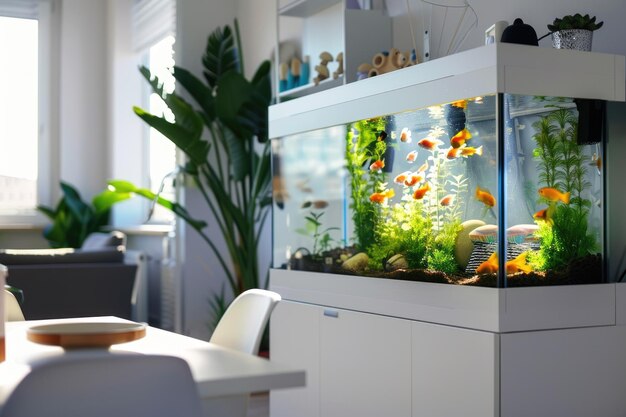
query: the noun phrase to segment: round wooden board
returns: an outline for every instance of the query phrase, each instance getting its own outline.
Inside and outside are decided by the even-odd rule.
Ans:
[[[145,336],[146,330],[146,325],[141,323],[86,322],[74,323],[52,324],[33,326],[27,330],[27,336],[28,340],[41,344],[59,346],[66,348],[103,347],[108,347],[114,344],[127,342],[139,339]]]

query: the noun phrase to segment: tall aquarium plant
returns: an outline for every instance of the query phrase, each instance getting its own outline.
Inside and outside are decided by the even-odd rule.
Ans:
[[[124,181],[111,181],[110,186],[120,193],[134,193],[155,201],[174,212],[191,226],[206,243],[209,249],[216,257],[234,296],[248,289],[266,286],[267,281],[261,281],[261,276],[268,276],[259,270],[258,255],[260,234],[269,213],[270,201],[270,148],[268,138],[267,112],[271,100],[270,63],[266,60],[259,66],[251,80],[245,79],[238,26],[235,20],[235,32],[228,25],[214,30],[209,37],[202,60],[204,81],[187,70],[176,65],[173,70],[177,90],[184,89],[194,104],[185,99],[177,92],[169,94],[163,90],[162,83],[143,66],[140,70],[153,89],[164,101],[175,116],[175,123],[136,107],[132,109],[140,118],[168,138],[185,154],[187,162],[183,169],[184,176],[199,190],[214,221],[211,225],[192,217],[184,207]],[[216,322],[221,316],[226,305],[224,292],[211,298]],[[222,241],[227,247],[227,257],[218,248]]]
[[[388,272],[400,268],[435,270],[450,274],[458,272],[459,266],[455,258],[456,239],[461,227],[461,217],[469,182],[464,174],[454,175],[452,166],[457,167],[460,159],[482,154],[483,150],[459,144],[447,150],[440,149],[445,131],[438,123],[431,125],[425,138],[412,145],[411,131],[407,126],[397,132],[387,126],[384,117],[359,121],[349,125],[346,140],[347,169],[350,181],[352,218],[354,224],[356,249],[367,254],[369,270]],[[399,159],[411,164],[415,162],[418,154],[417,148],[429,155],[422,165],[394,176],[388,176],[395,154],[401,154]],[[450,135],[452,143],[458,140],[468,141],[472,136],[463,124]],[[446,105],[461,112],[465,110],[467,102],[461,101]]]
[[[356,246],[362,250],[368,249],[374,242],[374,232],[379,218],[375,205],[369,198],[372,193],[376,192],[380,184],[384,182],[385,173],[383,169],[385,165],[384,155],[387,148],[386,142],[385,123],[381,117],[357,122],[349,127],[347,135],[346,148],[347,169],[350,177],[351,185],[351,206],[355,228],[356,240]],[[367,164],[379,168],[370,170],[373,174],[368,176],[362,168]]]
[[[539,192],[541,199],[547,206],[535,215],[540,227],[538,234],[540,241],[540,251],[535,257],[535,267],[541,270],[564,269],[573,261],[591,254],[596,251],[598,245],[595,237],[588,230],[588,217],[592,202],[583,194],[591,185],[586,179],[587,168],[582,150],[577,141],[578,121],[576,114],[568,109],[560,108],[539,119],[533,126],[536,132],[534,138],[537,144],[533,155],[538,161],[540,187]]]

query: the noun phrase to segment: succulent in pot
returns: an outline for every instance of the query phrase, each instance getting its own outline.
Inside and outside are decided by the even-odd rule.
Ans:
[[[574,15],[567,15],[561,18],[556,18],[552,24],[546,25],[551,32],[554,47],[560,49],[573,49],[587,51],[591,50],[593,31],[601,28],[604,22],[596,22],[596,16],[590,17],[589,14],[581,15],[579,12]]]

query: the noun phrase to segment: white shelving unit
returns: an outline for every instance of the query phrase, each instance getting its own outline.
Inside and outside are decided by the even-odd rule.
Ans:
[[[276,96],[281,101],[299,97],[356,81],[356,70],[361,63],[370,63],[375,54],[393,47],[391,19],[383,14],[382,10],[363,10],[347,9],[345,0],[296,0],[285,4],[277,2],[277,19],[276,62],[279,62],[279,45],[286,40],[299,43],[302,53],[301,60],[308,55],[310,64],[310,78],[307,84],[279,93],[279,65],[276,66]],[[316,85],[311,81],[317,74],[314,67],[319,64],[319,54],[325,50],[335,58],[341,51],[344,55],[344,74],[336,79],[332,79],[332,73],[337,67],[336,60],[328,64],[330,78]],[[282,27],[288,27],[297,35],[286,35]]]

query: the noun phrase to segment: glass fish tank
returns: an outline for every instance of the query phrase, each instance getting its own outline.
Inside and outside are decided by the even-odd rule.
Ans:
[[[601,128],[595,130],[583,100],[567,97],[499,93],[488,95],[461,97],[409,110],[273,137],[273,268],[465,286],[510,287],[600,283],[605,281],[604,144]]]

